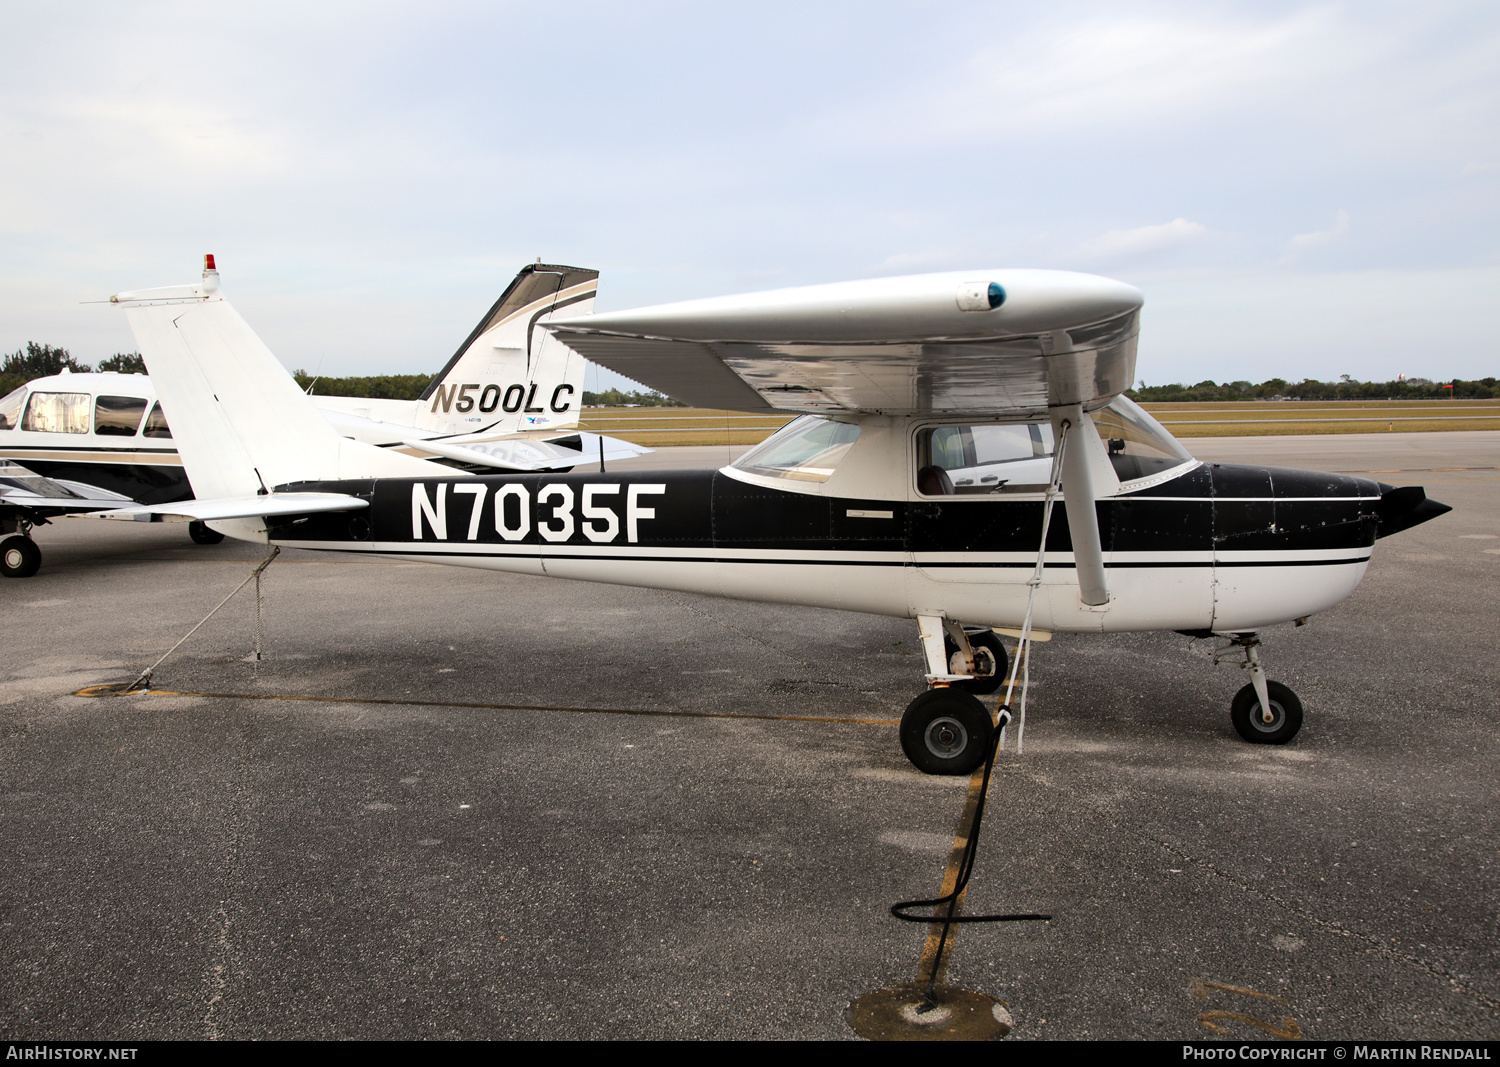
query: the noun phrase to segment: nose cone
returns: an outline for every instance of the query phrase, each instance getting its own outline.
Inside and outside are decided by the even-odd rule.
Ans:
[[[1383,538],[1413,527],[1451,511],[1451,507],[1427,498],[1423,487],[1417,486],[1396,487],[1379,482],[1382,495],[1376,508],[1378,520],[1377,538]]]

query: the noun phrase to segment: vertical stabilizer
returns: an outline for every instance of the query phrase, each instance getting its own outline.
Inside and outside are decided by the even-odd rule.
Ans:
[[[219,292],[217,270],[207,269],[202,284],[120,293],[110,299],[123,306],[165,413],[195,495],[200,501],[267,493],[279,485],[302,480],[413,476],[452,471],[406,455],[344,439],[331,427],[281,364]]]
[[[556,340],[544,326],[555,317],[570,317],[592,313],[600,273],[596,270],[540,263],[524,267],[419,399],[415,426],[426,431],[444,434],[471,433],[482,429],[498,432],[576,427],[581,410],[585,360]]]

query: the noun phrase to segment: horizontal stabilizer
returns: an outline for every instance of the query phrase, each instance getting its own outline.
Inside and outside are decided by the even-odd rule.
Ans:
[[[264,495],[206,500],[191,500],[172,503],[118,509],[102,513],[99,517],[119,519],[134,519],[140,516],[158,515],[179,520],[211,521],[360,510],[369,507],[368,500],[344,494],[277,492]]]
[[[591,458],[578,451],[561,447],[544,442],[515,439],[458,445],[445,441],[427,440],[404,442],[407,447],[415,448],[457,462],[517,472],[539,471],[574,466]]]
[[[649,453],[653,450],[613,437],[582,432],[578,432],[562,437],[543,439],[532,437],[499,437],[480,434],[436,439],[428,438],[405,441],[403,446],[461,463],[510,471],[527,472],[565,469],[603,459],[608,462],[632,458]]]

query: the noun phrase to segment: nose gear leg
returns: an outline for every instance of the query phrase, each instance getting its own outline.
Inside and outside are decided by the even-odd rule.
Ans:
[[[1239,665],[1250,672],[1251,680],[1236,695],[1231,704],[1231,723],[1244,740],[1259,744],[1280,744],[1289,741],[1299,732],[1303,717],[1303,710],[1299,698],[1288,686],[1268,679],[1257,653],[1261,643],[1256,633],[1228,634],[1229,643],[1214,649],[1213,660],[1217,666],[1222,655],[1238,648],[1244,651],[1244,661]]]

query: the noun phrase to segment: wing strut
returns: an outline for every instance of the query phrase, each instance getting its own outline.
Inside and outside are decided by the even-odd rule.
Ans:
[[[1104,570],[1089,452],[1090,438],[1098,435],[1075,432],[1091,422],[1079,404],[1050,409],[1054,438],[1062,449],[1064,429],[1075,431],[1063,455],[1061,480],[1081,599],[1086,606],[1097,607],[1105,605],[1109,599]]]

